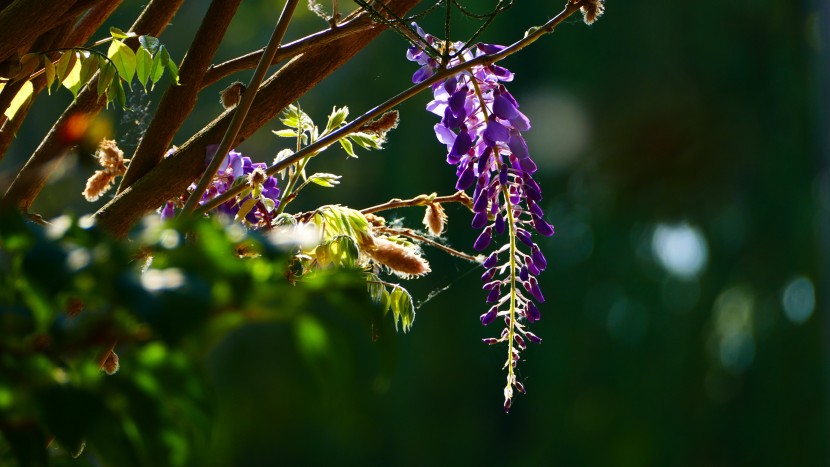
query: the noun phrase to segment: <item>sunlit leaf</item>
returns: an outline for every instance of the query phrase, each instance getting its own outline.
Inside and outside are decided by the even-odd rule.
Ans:
[[[320,186],[327,187],[333,187],[340,183],[339,180],[341,176],[328,173],[316,173],[311,175],[308,179],[311,183],[314,183]]]
[[[76,62],[76,56],[74,51],[70,50],[62,53],[60,58],[55,68],[56,76],[57,80],[62,81],[65,77],[67,72],[71,70],[70,66]]]
[[[97,92],[99,97],[103,95],[112,82],[114,77],[116,76],[117,70],[105,59],[99,57],[101,62],[100,67],[100,73],[98,79],[97,88]]]
[[[348,117],[349,111],[348,107],[345,106],[339,109],[333,108],[332,112],[329,116],[325,132],[326,134],[342,125]]]
[[[253,198],[249,198],[241,205],[239,210],[234,220],[239,220],[245,218],[248,214],[256,205],[258,200]]]
[[[297,131],[295,130],[288,129],[284,129],[282,130],[277,130],[273,131],[274,134],[279,137],[287,137],[296,138],[297,136]]]
[[[163,75],[166,64],[164,61],[164,55],[160,52],[155,54],[150,71],[150,78],[153,84],[152,83],[151,89],[156,85]]]
[[[151,74],[153,62],[153,58],[150,52],[145,47],[140,47],[136,54],[136,74],[139,81],[147,93],[147,85]]]
[[[46,81],[46,85],[48,93],[51,94],[51,90],[52,86],[55,81],[56,73],[55,66],[50,59],[46,56],[43,57],[44,73]]]
[[[116,39],[124,39],[137,36],[137,34],[133,32],[126,32],[116,27],[111,27],[110,32],[111,36]]]
[[[28,104],[33,94],[33,86],[31,81],[26,81],[17,93],[4,113],[9,120],[13,120],[18,111],[23,107]],[[3,85],[0,85],[1,90]]]
[[[352,143],[346,138],[342,138],[338,141],[348,155],[351,157],[357,158],[358,157],[354,151]]]
[[[136,56],[133,50],[123,42],[119,40],[114,40],[110,45],[107,55],[115,66],[119,75],[128,85],[131,89],[131,82],[136,70]]]

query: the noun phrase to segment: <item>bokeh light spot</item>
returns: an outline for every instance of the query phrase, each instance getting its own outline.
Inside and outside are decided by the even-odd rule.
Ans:
[[[691,278],[697,276],[704,268],[708,259],[708,248],[706,240],[701,231],[695,227],[684,223],[675,225],[660,224],[656,227],[652,236],[652,251],[661,265],[671,274],[684,278]]]
[[[785,315],[795,324],[800,324],[806,321],[813,313],[815,306],[815,292],[813,284],[810,279],[804,276],[798,276],[789,282],[784,289],[782,297],[782,303]]]

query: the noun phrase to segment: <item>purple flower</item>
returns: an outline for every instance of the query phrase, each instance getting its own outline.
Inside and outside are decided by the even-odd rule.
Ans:
[[[472,246],[477,252],[488,248],[496,236],[508,235],[506,244],[489,255],[482,263],[486,270],[481,277],[487,292],[486,302],[495,304],[480,318],[483,325],[491,324],[497,316],[504,316],[506,325],[498,338],[484,339],[489,344],[506,341],[509,347],[508,373],[504,407],[508,409],[512,404],[513,389],[524,393],[524,386],[518,381],[513,370],[527,341],[539,343],[540,339],[524,328],[529,324],[539,320],[542,315],[533,300],[541,304],[545,300],[536,277],[548,264],[533,238],[531,230],[543,236],[553,235],[554,229],[544,218],[544,213],[538,203],[542,198],[541,188],[532,178],[537,169],[522,133],[532,128],[529,119],[519,109],[519,104],[502,83],[513,81],[514,73],[494,63],[484,66],[477,66],[433,85],[433,100],[427,104],[427,109],[441,119],[434,127],[437,139],[447,147],[447,162],[456,167],[457,189],[464,190],[474,186],[472,228],[483,229]],[[492,44],[479,44],[460,54],[456,52],[464,46],[460,43],[446,44],[413,24],[414,29],[423,40],[423,48],[450,50],[454,55],[442,66],[453,67],[483,54],[497,54],[506,47]],[[432,75],[439,64],[421,48],[411,47],[407,52],[407,58],[421,66],[412,78],[417,83]],[[514,289],[502,293],[502,285],[512,289],[519,282],[525,291]],[[505,252],[501,259],[505,263],[499,264],[499,252]],[[530,248],[530,254],[523,252],[523,248]]]

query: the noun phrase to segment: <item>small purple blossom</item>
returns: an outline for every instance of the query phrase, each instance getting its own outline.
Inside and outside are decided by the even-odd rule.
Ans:
[[[484,326],[492,323],[497,316],[503,316],[506,324],[499,337],[483,339],[488,344],[508,342],[508,373],[504,405],[505,411],[511,407],[514,388],[521,393],[526,392],[513,370],[527,341],[537,343],[542,341],[525,326],[539,320],[542,315],[534,302],[541,303],[545,301],[536,277],[547,265],[546,259],[533,239],[532,230],[543,236],[551,236],[555,230],[544,218],[544,213],[538,203],[542,198],[541,188],[532,178],[537,169],[522,133],[531,129],[530,120],[520,110],[519,104],[502,83],[513,81],[513,73],[497,64],[475,67],[432,85],[433,99],[426,108],[442,120],[434,126],[437,139],[447,147],[447,162],[456,167],[457,189],[464,190],[474,187],[472,228],[483,230],[473,244],[476,251],[487,249],[497,236],[507,234],[508,241],[485,259],[481,265],[486,269],[481,278],[488,293],[486,302],[495,304],[479,318]],[[413,28],[423,40],[422,46],[436,51],[449,49],[452,57],[446,67],[452,67],[485,54],[493,54],[505,49],[503,45],[479,44],[458,54],[462,43],[448,44],[426,33],[413,22]],[[413,82],[420,82],[432,76],[439,65],[436,59],[414,45],[407,52],[407,58],[422,66],[413,76]],[[509,251],[501,258],[505,263],[499,264],[499,252]],[[529,255],[520,247],[530,249]],[[525,292],[516,288],[520,283]]]
[[[256,198],[257,202],[242,216],[249,225],[255,228],[266,225],[270,225],[272,216],[280,203],[280,191],[275,177],[267,176],[263,181],[242,192],[240,196],[231,199],[215,208],[214,212],[232,218],[236,218],[243,206],[247,205],[246,201]],[[264,171],[268,168],[266,163],[255,163],[248,157],[235,150],[231,150],[221,163],[215,176],[200,199],[200,205],[204,205],[224,193],[233,186],[240,183],[249,183],[249,176],[257,169]],[[174,210],[179,200],[170,200],[162,207],[161,216],[163,220],[169,219],[175,216]],[[205,161],[206,166],[217,150],[219,145],[209,145],[206,150]],[[191,192],[197,187],[194,182],[187,188]],[[170,150],[165,157],[171,155],[174,150]]]

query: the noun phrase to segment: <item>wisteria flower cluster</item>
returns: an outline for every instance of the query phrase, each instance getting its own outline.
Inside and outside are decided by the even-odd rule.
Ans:
[[[530,121],[519,109],[519,105],[502,83],[512,81],[513,73],[496,64],[472,68],[433,85],[433,99],[426,107],[442,119],[434,128],[438,140],[447,146],[447,163],[456,166],[457,189],[464,190],[474,187],[472,228],[483,229],[474,244],[474,250],[487,250],[495,236],[506,235],[507,241],[484,259],[483,289],[488,292],[486,301],[493,304],[480,318],[483,325],[490,325],[500,316],[506,324],[499,336],[485,339],[487,344],[508,343],[508,357],[504,366],[508,368],[507,383],[504,389],[504,409],[510,410],[514,390],[525,393],[524,385],[516,378],[515,368],[527,341],[538,343],[542,340],[527,329],[527,325],[539,320],[541,316],[537,304],[545,301],[536,277],[546,266],[546,259],[532,236],[532,231],[547,237],[554,233],[553,227],[543,218],[544,214],[538,203],[542,198],[541,188],[532,177],[537,168],[530,156],[528,147],[521,133],[530,129]],[[446,43],[424,32],[417,24],[412,24],[426,45],[439,52],[449,46],[449,54],[456,54],[446,65],[451,67],[485,54],[497,53],[505,48],[499,45],[479,44],[460,53],[462,43]],[[439,66],[437,60],[418,47],[412,45],[407,52],[408,59],[422,66],[412,77],[415,84],[428,79]]]
[[[267,225],[271,225],[272,217],[280,203],[280,191],[275,177],[266,175],[267,163],[255,163],[248,157],[232,149],[222,162],[216,175],[199,201],[203,205],[224,193],[233,186],[242,183],[247,184],[248,188],[238,196],[218,206],[214,211],[231,218],[244,218],[249,225],[256,227]],[[162,207],[161,214],[162,219],[168,219],[174,217],[178,201],[170,200]],[[210,160],[217,149],[219,145],[212,145],[207,148],[206,160]],[[187,189],[191,191],[196,188],[195,182]]]

